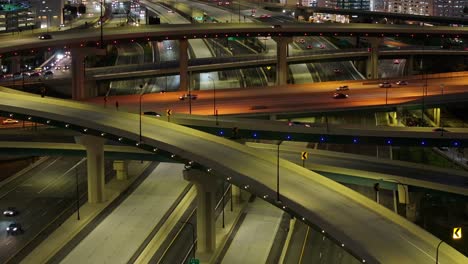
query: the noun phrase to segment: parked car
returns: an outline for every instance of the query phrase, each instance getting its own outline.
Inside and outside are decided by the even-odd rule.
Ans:
[[[21,225],[15,222],[6,227],[7,234],[11,234],[14,235],[23,233],[23,229],[22,229]]]
[[[41,40],[52,39],[52,35],[48,34],[41,34],[38,38]]]
[[[348,95],[347,94],[339,93],[334,93],[333,98],[336,99],[344,99],[348,98]]]
[[[183,100],[188,99],[191,97],[192,100],[196,100],[198,96],[195,94],[191,94],[191,96],[188,95],[190,94],[184,94],[180,96],[179,95],[179,100]]]
[[[390,83],[386,81],[381,83],[380,82],[379,87],[384,88],[388,88],[392,87],[391,83]]]
[[[3,215],[7,217],[12,217],[17,215],[18,214],[18,210],[17,212],[16,208],[12,207],[7,207],[9,208],[3,211]]]
[[[15,124],[19,123],[19,121],[14,119],[8,118],[6,120],[5,118],[2,122],[3,125]]]

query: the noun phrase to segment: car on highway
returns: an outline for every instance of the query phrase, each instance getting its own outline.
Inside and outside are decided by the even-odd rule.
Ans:
[[[391,83],[390,83],[386,81],[379,84],[380,89],[381,88],[388,88],[392,87]]]
[[[161,114],[158,113],[153,111],[146,111],[145,110],[144,115],[149,115],[159,117],[161,117]]]
[[[53,72],[49,70],[49,71],[44,72],[44,76],[47,77],[53,76]]]
[[[63,70],[69,70],[70,69],[70,65],[64,65]]]
[[[272,16],[268,14],[263,14],[259,17],[262,18],[269,18]]]
[[[307,45],[306,49],[307,48],[308,49],[312,49],[314,47],[311,45]]]
[[[21,77],[22,73],[21,75],[21,72],[17,72],[13,73],[13,78],[17,78]]]
[[[190,99],[195,100],[199,97],[195,94],[184,94],[180,96],[179,95],[179,100],[183,100],[188,99],[192,98]]]
[[[349,86],[347,85],[342,85],[344,86],[338,86],[340,87],[336,88],[336,91],[345,91],[349,90]]]
[[[320,44],[319,48],[320,46],[320,49],[325,49],[327,47],[323,44]]]
[[[398,81],[394,84],[401,85],[408,85],[408,82],[403,80],[400,80]]]
[[[289,121],[288,124],[288,126],[300,126],[311,127],[311,125],[312,124],[303,122],[297,121]]]
[[[57,65],[56,67],[55,65],[55,70],[60,70],[63,68],[59,65]]]
[[[434,132],[449,132],[447,129],[440,127],[438,128],[433,129]]]
[[[8,118],[6,120],[5,118],[2,122],[3,125],[15,124],[19,123],[19,121],[14,119]]]
[[[395,59],[394,61],[393,59],[393,64],[400,64],[400,60],[399,59]]]
[[[7,234],[11,234],[14,235],[23,233],[23,229],[22,229],[21,225],[15,222],[13,223],[12,223],[6,227]]]
[[[332,71],[337,74],[339,73],[342,73],[342,70],[337,68],[336,68]]]
[[[34,72],[30,74],[29,77],[40,77],[40,73],[38,72]]]
[[[348,98],[348,95],[343,93],[334,93],[333,98],[336,99],[344,99]]]
[[[12,207],[8,207],[7,209],[3,211],[3,215],[7,217],[12,217],[17,215],[18,214],[18,210],[17,212],[16,208]]]
[[[52,39],[52,35],[48,34],[42,34],[38,36],[38,39],[43,40]]]
[[[305,39],[302,38],[297,41],[300,43],[305,43]]]

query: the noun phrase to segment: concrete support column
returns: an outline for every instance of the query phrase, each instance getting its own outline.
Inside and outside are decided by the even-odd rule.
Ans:
[[[215,197],[217,185],[215,177],[203,171],[194,169],[190,169],[183,172],[184,179],[194,183],[197,189],[197,251],[202,252],[213,252],[216,247],[215,216],[215,203],[216,205]]]
[[[11,73],[13,73],[20,72],[21,68],[21,56],[14,56],[12,57],[11,58]]]
[[[433,108],[433,118],[435,126],[440,127],[440,108]]]
[[[179,40],[179,71],[180,79],[179,90],[182,91],[186,91],[188,88],[188,40],[186,39],[183,39]]]
[[[237,187],[239,186],[231,185],[233,194],[232,193],[233,198],[233,202],[237,203],[238,204],[242,203],[244,201],[243,198],[242,193],[244,192],[241,188]]]
[[[127,180],[128,178],[128,161],[123,161],[117,160],[113,162],[113,168],[116,172],[116,178],[119,180]]]
[[[413,75],[414,59],[414,55],[410,55],[408,59],[407,58],[406,67],[406,75]]]
[[[95,136],[86,135],[84,136],[79,136],[75,137],[75,141],[79,144],[85,146],[87,155],[87,170],[88,192],[88,202],[93,203],[100,203],[105,201],[105,196],[104,189],[105,185],[104,172],[104,151],[103,147],[106,140]]]
[[[287,84],[288,78],[288,74],[289,70],[287,62],[288,50],[288,45],[292,42],[292,38],[290,37],[284,37],[276,38],[277,37],[273,38],[276,42],[277,46],[277,55],[276,76],[276,85],[283,85]]]
[[[370,47],[370,55],[368,58],[366,68],[366,77],[369,79],[377,79],[378,77],[378,60],[379,46],[382,41],[382,38],[376,37],[368,37],[367,39],[369,43]]]
[[[72,64],[71,62],[72,85],[72,99],[76,100],[85,99],[97,95],[96,89],[91,89],[94,87],[87,87],[85,84],[85,60],[86,56],[90,54],[97,55],[106,55],[106,49],[86,48],[72,48],[71,50]]]

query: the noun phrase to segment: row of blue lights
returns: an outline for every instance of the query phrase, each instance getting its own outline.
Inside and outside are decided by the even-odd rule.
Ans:
[[[461,145],[462,144],[458,141],[455,140],[450,142],[451,146],[456,147],[460,147]],[[384,142],[387,145],[392,145],[393,143],[393,139],[389,138],[387,139],[385,139]],[[251,137],[255,139],[258,139],[259,137],[259,133],[257,132],[252,132]],[[350,143],[357,144],[360,142],[359,138],[353,138]],[[327,137],[325,136],[320,136],[320,142],[323,142],[321,143],[327,142]],[[420,145],[424,146],[427,145],[428,140],[420,140]],[[225,134],[224,130],[219,130],[217,134],[221,136],[224,136]],[[286,135],[284,139],[287,140],[293,140],[292,136],[290,135]]]

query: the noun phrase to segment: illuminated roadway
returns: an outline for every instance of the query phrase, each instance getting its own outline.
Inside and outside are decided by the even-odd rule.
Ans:
[[[275,201],[276,193],[276,157],[269,155],[260,155],[247,147],[229,140],[152,118],[143,117],[143,148],[159,148],[186,160],[192,160],[212,169],[209,173],[219,174],[229,178],[230,182],[238,185],[297,216],[337,240],[340,245],[360,260],[364,260],[368,263],[435,263],[436,246],[440,240],[381,206],[339,184],[284,160],[280,161],[281,185],[280,193],[282,203],[278,205]],[[53,120],[58,125],[67,123],[76,126],[77,131],[89,127],[88,133],[107,133],[103,135],[115,139],[122,137],[121,143],[134,145],[138,140],[138,115],[70,101],[15,94],[2,93],[0,97],[0,109],[4,111],[35,116]],[[439,248],[439,262],[444,263],[466,263],[466,257],[447,245]]]
[[[282,87],[275,87],[251,89],[233,89],[216,91],[216,107],[219,115],[249,114],[264,113],[308,112],[317,111],[330,111],[379,107],[385,106],[387,91],[387,103],[394,106],[398,104],[409,103],[420,104],[425,81],[419,76],[414,76],[408,79],[408,85],[400,86],[393,84],[393,88],[378,88],[379,81],[353,81],[329,82],[295,85],[289,85]],[[464,100],[467,90],[465,73],[457,73],[456,78],[444,77],[452,74],[446,74],[429,76],[427,90],[427,96],[439,96],[434,99],[425,98],[425,103],[435,101]],[[189,104],[188,100],[181,101],[177,98],[184,92],[162,93],[145,94],[142,99],[142,111],[154,111],[164,114],[166,109],[170,109],[175,113],[189,113]],[[192,100],[192,113],[200,115],[213,115],[213,101],[214,97],[212,91],[194,91],[198,96],[197,100]],[[139,96],[135,95],[108,97],[108,105],[114,106],[115,101],[119,101],[120,107],[129,111],[138,112]],[[343,92],[350,96],[346,99],[336,99],[332,98],[335,89],[342,85],[348,85],[350,90]],[[88,101],[99,104],[103,103],[103,97],[89,98]],[[460,94],[463,96],[454,96],[449,94]],[[443,90],[439,87],[444,84]]]

